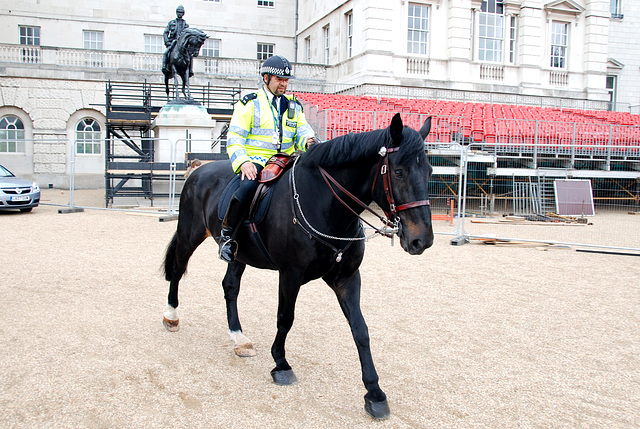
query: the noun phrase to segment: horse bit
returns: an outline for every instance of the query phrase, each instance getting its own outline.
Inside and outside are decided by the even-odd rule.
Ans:
[[[382,146],[379,151],[380,158],[371,190],[372,194],[378,181],[378,177],[382,175],[384,192],[389,206],[389,211],[383,210],[386,217],[380,215],[347,190],[322,167],[317,166],[328,187],[336,199],[361,221],[367,224],[375,231],[370,236],[349,238],[330,236],[315,229],[308,221],[305,216],[300,203],[295,180],[295,169],[299,156],[295,159],[290,176],[294,199],[304,223],[316,234],[325,238],[350,242],[367,240],[378,234],[391,238],[398,233],[400,220],[399,212],[415,207],[430,206],[430,199],[416,201],[396,206],[392,191],[388,155],[399,150],[398,146],[390,148]],[[374,215],[385,225],[381,229],[367,221],[348,205],[335,191],[332,184],[361,207]],[[293,210],[293,222],[301,227],[309,235],[336,251],[336,262],[340,262],[342,255],[346,248],[341,251],[329,244],[309,234],[299,222]]]

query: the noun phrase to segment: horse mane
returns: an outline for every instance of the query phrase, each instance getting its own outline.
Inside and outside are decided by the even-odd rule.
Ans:
[[[193,27],[188,27],[182,31],[177,42],[177,46],[186,46],[189,40],[194,39],[199,43],[204,41],[206,38],[206,34],[201,30],[197,28]]]
[[[377,157],[381,147],[390,145],[390,135],[389,128],[359,133],[350,133],[310,147],[308,151],[304,153],[300,161],[313,166],[336,167],[357,163],[372,157]],[[404,163],[407,157],[415,157],[417,153],[424,152],[424,142],[416,131],[404,125],[402,134],[403,139],[398,152],[399,162]]]

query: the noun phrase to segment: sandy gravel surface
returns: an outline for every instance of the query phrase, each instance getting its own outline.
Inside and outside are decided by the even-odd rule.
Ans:
[[[0,427],[103,428],[107,427],[246,428],[378,428],[561,427],[640,428],[640,263],[639,257],[580,253],[570,249],[479,245],[450,246],[448,236],[437,235],[435,245],[421,256],[410,256],[381,237],[370,241],[362,269],[363,287],[362,305],[371,335],[373,356],[393,415],[380,423],[366,416],[357,354],[345,320],[330,289],[318,281],[305,286],[300,293],[295,322],[287,343],[288,358],[300,382],[286,388],[272,384],[269,372],[273,365],[269,350],[275,334],[277,273],[247,269],[238,305],[244,330],[259,352],[255,358],[236,358],[228,337],[221,283],[226,265],[217,259],[215,243],[210,239],[195,252],[180,289],[181,331],[169,334],[161,324],[168,286],[160,271],[164,250],[176,227],[176,222],[159,222],[154,216],[96,210],[58,215],[56,206],[42,205],[29,214],[0,213],[3,248],[0,259],[3,303],[0,337]],[[44,190],[44,203],[66,203],[68,196],[58,190]],[[93,192],[78,197],[93,198],[97,208],[103,203],[102,194]]]

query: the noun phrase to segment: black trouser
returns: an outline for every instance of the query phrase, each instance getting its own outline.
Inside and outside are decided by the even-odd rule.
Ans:
[[[260,173],[263,168],[261,165],[254,164],[257,170],[257,177],[253,180],[246,179],[240,181],[240,185],[231,198],[222,225],[219,255],[221,259],[229,263],[234,260],[237,250],[237,244],[234,239],[238,226],[247,213],[248,207],[259,184],[258,179]]]
[[[263,168],[261,165],[254,163],[257,170],[257,175],[255,180],[250,180],[246,178],[240,181],[240,186],[235,192],[233,196],[238,200],[243,203],[247,203],[252,199],[259,184],[258,180],[260,173]]]
[[[239,224],[246,214],[249,205],[259,184],[258,180],[260,173],[263,168],[260,164],[255,164],[257,171],[257,177],[253,180],[246,178],[240,181],[239,187],[234,193],[227,208],[222,227],[222,235],[225,236],[231,237]]]

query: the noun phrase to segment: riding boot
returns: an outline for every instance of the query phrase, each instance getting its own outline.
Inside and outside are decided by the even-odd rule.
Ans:
[[[219,249],[219,258],[229,263],[234,261],[237,251],[238,246],[236,241],[234,240],[237,228],[244,216],[244,203],[236,198],[235,196],[232,196],[223,221]]]

